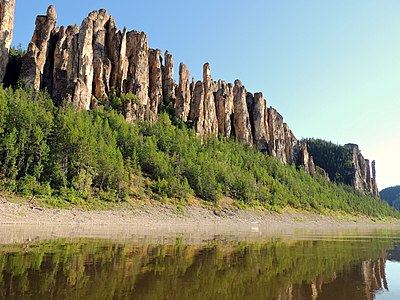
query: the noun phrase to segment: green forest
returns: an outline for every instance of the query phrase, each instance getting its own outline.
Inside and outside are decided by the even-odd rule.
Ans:
[[[400,186],[394,186],[392,187],[391,187],[384,189],[380,192],[380,196],[383,200],[387,202],[392,206],[399,210],[400,210]]]
[[[255,206],[278,211],[286,207],[325,213],[332,211],[381,217],[391,216],[399,218],[400,214],[383,201],[360,193],[345,185],[333,183],[318,175],[312,177],[293,165],[284,166],[276,160],[232,139],[211,137],[200,139],[189,126],[168,113],[168,109],[162,109],[155,123],[143,122],[127,123],[120,111],[126,101],[136,101],[135,95],[112,95],[110,101],[91,111],[76,112],[69,102],[56,106],[46,92],[11,88],[0,88],[0,190],[30,197],[45,198],[53,207],[63,203],[85,203],[95,200],[111,202],[128,201],[147,197],[157,201],[173,200],[183,204],[193,197],[197,197],[209,203],[217,205],[222,196],[232,197],[238,207]]]
[[[350,185],[352,184],[352,180],[354,169],[352,165],[353,153],[352,149],[346,145],[344,146],[338,145],[324,140],[318,139],[306,139],[304,140],[307,144],[310,155],[314,157],[313,158],[316,165],[321,167],[322,169],[326,171],[331,181],[333,181]]]

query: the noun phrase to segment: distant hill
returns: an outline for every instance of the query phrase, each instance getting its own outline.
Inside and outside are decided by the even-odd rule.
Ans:
[[[390,187],[383,190],[380,193],[381,198],[387,202],[392,206],[399,210],[400,210],[400,185],[398,186]]]

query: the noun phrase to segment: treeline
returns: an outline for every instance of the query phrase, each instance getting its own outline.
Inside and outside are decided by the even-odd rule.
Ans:
[[[398,210],[400,210],[400,186],[394,186],[382,190],[380,193],[380,197],[385,201]]]
[[[237,205],[250,204],[277,210],[289,206],[296,208],[324,212],[328,210],[341,211],[356,214],[360,213],[378,217],[400,215],[384,202],[356,192],[349,186],[333,184],[321,176],[312,177],[293,166],[283,166],[277,160],[228,138],[208,138],[203,140],[182,122],[166,113],[160,113],[157,121],[153,124],[146,122],[127,123],[121,115],[109,105],[101,106],[97,110],[77,112],[69,104],[55,107],[50,97],[44,92],[27,91],[23,89],[0,88],[0,188],[25,195],[35,195],[48,198],[55,202],[61,200],[76,202],[88,201],[94,198],[107,201],[121,201],[145,196],[161,200],[169,198],[184,201],[193,196],[215,203],[223,196],[234,197]],[[121,97],[117,100],[115,94],[112,103],[123,101],[135,101],[135,97]]]
[[[354,167],[352,165],[353,153],[351,148],[347,146],[338,145],[324,140],[318,139],[305,139],[304,141],[307,143],[309,152],[313,157],[315,164],[320,167],[326,171],[331,181],[351,185],[354,171]]]

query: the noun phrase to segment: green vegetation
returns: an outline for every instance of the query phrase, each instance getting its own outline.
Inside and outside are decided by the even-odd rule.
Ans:
[[[166,299],[169,294],[171,299],[266,299],[278,299],[291,285],[296,292],[296,285],[309,285],[316,282],[332,284],[338,276],[338,286],[345,290],[346,295],[352,294],[351,299],[365,299],[366,283],[362,278],[362,274],[372,274],[380,259],[386,257],[385,250],[393,248],[393,241],[382,236],[378,238],[347,239],[342,236],[328,240],[314,240],[284,241],[279,239],[269,242],[248,243],[213,240],[207,241],[205,245],[186,245],[178,237],[175,244],[153,245],[146,245],[86,239],[50,241],[34,244],[0,246],[0,299],[127,299],[134,294],[134,299]],[[360,264],[364,261],[369,261],[362,269]],[[346,299],[345,295],[337,299]],[[343,284],[343,279],[350,284]]]
[[[22,49],[21,45],[18,45],[18,47],[13,47],[10,49],[9,56],[9,61],[7,65],[6,76],[3,83],[5,87],[12,86],[16,87],[15,86],[19,85],[19,82],[22,65],[22,60],[26,53],[26,51]]]
[[[353,153],[351,148],[347,146],[343,146],[319,139],[305,139],[306,144],[307,143],[309,152],[313,157],[315,164],[325,170],[329,176],[330,180],[338,183],[342,183],[350,185],[352,184],[352,176],[354,173],[354,169],[352,165]]]
[[[395,187],[390,187],[382,190],[380,193],[380,197],[384,200],[390,205],[394,207],[398,210],[400,210],[400,186],[393,186]]]
[[[182,122],[175,118],[171,119],[167,113],[160,113],[157,121],[153,124],[146,122],[128,123],[111,105],[92,111],[75,112],[73,107],[67,104],[56,108],[49,96],[44,92],[27,91],[23,89],[0,88],[0,189],[28,196],[45,197],[56,206],[59,200],[74,203],[85,203],[95,200],[115,202],[148,197],[158,200],[175,199],[183,204],[194,195],[215,205],[223,195],[234,198],[238,206],[253,205],[275,210],[279,210],[285,207],[323,212],[335,211],[379,217],[400,217],[400,213],[381,201],[354,191],[351,187],[332,183],[320,176],[312,177],[293,166],[283,166],[276,160],[247,146],[226,138],[207,138],[203,141]],[[135,101],[131,94],[121,100],[114,94],[112,103],[116,108],[125,101]]]

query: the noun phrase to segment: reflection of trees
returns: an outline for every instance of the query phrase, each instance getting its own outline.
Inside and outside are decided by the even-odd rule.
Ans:
[[[266,243],[213,242],[207,245],[184,245],[179,241],[174,245],[139,245],[124,243],[119,244],[94,240],[78,240],[74,242],[61,241],[36,244],[22,252],[20,247],[10,245],[0,250],[0,299],[133,299],[180,299],[304,299],[369,299],[370,292],[387,286],[384,273],[385,265],[385,250],[391,246],[390,242],[379,240],[353,241],[305,241],[287,242],[277,241]],[[342,298],[343,293],[353,293],[348,297]],[[338,294],[337,298],[329,297]]]

